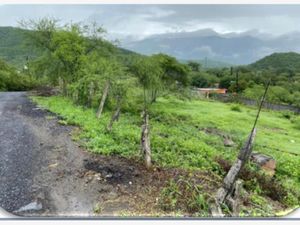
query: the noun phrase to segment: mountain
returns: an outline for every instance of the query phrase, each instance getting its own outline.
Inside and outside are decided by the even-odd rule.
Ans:
[[[283,70],[287,70],[300,71],[300,54],[293,52],[288,52],[286,53],[274,53],[259,60],[254,63],[249,65],[251,67],[255,69],[268,69]]]
[[[205,67],[227,67],[232,65],[249,64],[253,63],[252,66],[258,69],[268,66],[276,67],[293,67],[298,68],[297,61],[299,61],[299,55],[294,51],[300,51],[300,33],[295,32],[276,37],[253,30],[241,33],[232,33],[220,34],[210,29],[206,29],[193,32],[184,32],[155,35],[139,41],[124,42],[119,49],[119,55],[124,56],[138,53],[145,54],[150,54],[162,52],[174,56],[184,63],[190,60],[199,62]],[[12,27],[0,27],[0,58],[20,68],[26,63],[27,57],[32,58],[39,54],[25,43],[25,33],[30,31]],[[263,59],[260,58],[273,54]],[[271,54],[278,51],[279,53]],[[290,52],[288,53],[280,53],[281,52]]]
[[[150,36],[144,39],[136,41],[124,42],[122,47],[147,55],[162,52],[184,60],[197,60],[206,58],[213,60],[226,62],[238,65],[249,64],[267,55],[277,52],[300,51],[300,34],[296,32],[278,36],[274,36],[254,30],[238,33],[233,32],[222,34],[210,29],[204,29],[192,32],[187,32],[169,33]]]

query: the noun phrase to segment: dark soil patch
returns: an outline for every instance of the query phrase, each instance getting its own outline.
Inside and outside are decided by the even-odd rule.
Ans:
[[[100,201],[101,206],[105,209],[110,208],[111,205],[129,205],[126,210],[133,215],[150,215],[157,214],[166,215],[172,212],[160,205],[162,189],[168,186],[171,180],[177,182],[182,180],[194,185],[201,185],[203,193],[214,193],[221,183],[221,178],[210,172],[198,171],[191,171],[175,168],[163,168],[155,167],[149,170],[145,168],[143,164],[138,160],[125,158],[118,156],[108,156],[94,155],[93,157],[84,160],[84,170],[82,176],[87,177],[98,177],[100,184],[108,184],[112,186],[108,189],[102,190],[103,196]],[[183,210],[182,213],[189,215],[191,210]],[[185,207],[181,207],[181,209],[191,209],[187,204]]]
[[[127,184],[133,180],[137,177],[141,175],[137,168],[133,166],[123,165],[117,165],[112,162],[110,162],[107,166],[106,162],[105,165],[103,162],[99,162],[99,160],[93,161],[91,161],[87,159],[84,160],[84,165],[85,169],[94,171],[99,173],[111,184],[122,184],[126,183]]]
[[[129,184],[129,182],[135,183],[138,182],[143,185],[149,183],[158,183],[160,184],[165,182],[165,180],[171,176],[167,171],[168,170],[163,170],[158,168],[154,168],[148,171],[144,166],[144,165],[135,160],[122,157],[118,156],[109,156],[95,155],[91,158],[84,160],[84,167],[86,170],[90,170],[101,174],[101,177],[105,179],[108,183],[115,184]]]
[[[38,86],[40,87],[36,87],[34,91],[33,91],[35,95],[46,97],[53,96],[53,95],[57,95],[59,92],[59,90],[49,86]]]
[[[19,109],[21,114],[28,117],[35,118],[42,118],[48,116],[56,116],[55,113],[53,113],[47,110],[37,107],[36,104],[30,101],[26,100],[27,101],[26,104],[22,104]]]

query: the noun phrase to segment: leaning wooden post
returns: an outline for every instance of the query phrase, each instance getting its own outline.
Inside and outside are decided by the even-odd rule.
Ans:
[[[143,158],[144,156],[145,164],[146,168],[150,169],[152,165],[151,158],[151,154],[150,139],[149,120],[149,115],[147,111],[147,109],[146,108],[143,112],[143,120],[141,138],[141,147]]]
[[[101,101],[96,114],[96,117],[99,119],[102,113],[105,102],[109,91],[110,86],[110,82],[108,79],[105,84],[105,85],[101,99]]]
[[[223,181],[222,187],[218,189],[216,198],[219,204],[223,203],[228,195],[232,193],[234,186],[235,183],[241,170],[250,156],[252,149],[252,145],[253,145],[256,133],[256,128],[254,128],[242,149],[241,149],[236,161],[235,162],[230,169]]]
[[[113,123],[116,121],[118,121],[120,115],[121,107],[121,97],[119,96],[117,96],[117,105],[115,111],[112,115],[111,119],[107,127],[107,131],[110,132],[112,129]]]
[[[246,142],[240,151],[238,156],[236,160],[225,177],[223,181],[222,187],[218,189],[216,196],[216,202],[217,208],[213,211],[217,212],[215,216],[222,216],[220,205],[221,204],[228,198],[230,199],[236,185],[235,184],[241,170],[248,160],[251,154],[254,141],[256,134],[256,126],[262,107],[265,100],[266,96],[270,83],[270,80],[267,85],[263,96],[261,100],[260,104],[253,127],[249,136]]]

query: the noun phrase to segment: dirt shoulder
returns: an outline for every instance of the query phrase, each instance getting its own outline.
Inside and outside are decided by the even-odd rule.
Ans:
[[[160,190],[170,178],[176,175],[176,171],[155,168],[150,171],[145,169],[143,165],[134,160],[127,159],[117,156],[101,156],[90,153],[81,148],[78,143],[72,142],[72,132],[77,132],[78,128],[70,126],[63,126],[58,123],[59,118],[50,112],[39,108],[28,99],[26,93],[3,93],[2,110],[1,125],[6,126],[6,135],[1,134],[1,144],[6,143],[6,148],[11,150],[4,153],[6,159],[0,159],[7,163],[6,170],[11,173],[5,173],[1,178],[1,184],[7,186],[0,194],[8,197],[1,201],[1,206],[9,212],[17,215],[26,216],[122,216],[128,215],[145,216],[162,215],[157,203]],[[17,130],[14,135],[11,134],[12,130]],[[19,187],[24,188],[19,191]]]

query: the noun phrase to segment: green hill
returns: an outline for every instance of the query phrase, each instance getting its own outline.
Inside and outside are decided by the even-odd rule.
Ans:
[[[287,70],[300,71],[300,54],[293,52],[289,52],[285,53],[274,53],[259,60],[252,64],[250,64],[250,67],[255,69],[262,70],[266,69],[283,70]]]
[[[26,32],[33,32],[31,31],[13,27],[0,27],[0,58],[10,64],[20,69],[26,62],[27,58],[31,59],[39,55],[40,53],[30,47],[26,41]],[[118,52],[115,54],[120,57],[125,57],[136,54],[138,54],[134,52],[123,48],[118,48]]]

